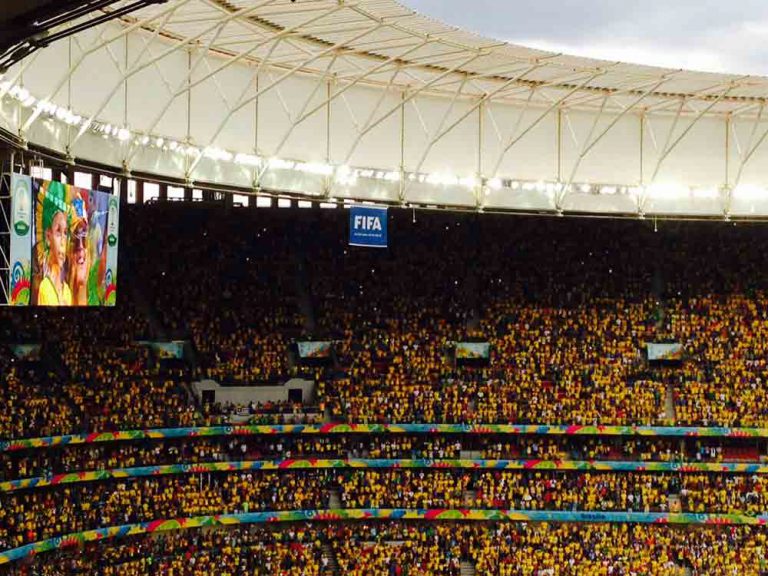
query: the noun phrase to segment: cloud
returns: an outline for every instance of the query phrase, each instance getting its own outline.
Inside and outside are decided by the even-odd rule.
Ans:
[[[472,0],[472,11],[466,10],[467,0],[406,0],[407,5],[424,14],[454,25],[494,38],[544,49],[616,61],[624,61],[669,67],[744,74],[768,74],[768,3],[763,0],[696,0],[647,0],[631,3],[614,0]]]
[[[659,47],[645,46],[638,42],[603,41],[589,44],[561,44],[541,39],[521,39],[516,43],[547,51],[606,60],[649,65],[675,69],[682,69],[701,70],[713,72],[739,72],[731,67],[728,60],[724,59],[722,53],[709,50],[670,50]]]

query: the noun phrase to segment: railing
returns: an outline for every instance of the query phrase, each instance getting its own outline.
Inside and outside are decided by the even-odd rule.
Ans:
[[[452,459],[444,460],[419,459],[289,459],[285,460],[270,460],[192,463],[119,468],[108,470],[82,471],[0,482],[0,493],[78,483],[170,475],[256,471],[283,471],[371,469],[439,469],[533,471],[692,473],[721,473],[768,474],[768,466],[760,463],[673,462],[655,461],[541,460]]]
[[[0,553],[0,566],[44,553],[79,546],[89,542],[117,539],[129,536],[194,528],[227,527],[235,525],[292,522],[335,522],[377,520],[403,521],[478,522],[563,522],[586,523],[621,523],[695,525],[768,525],[768,515],[721,514],[611,512],[529,511],[461,509],[323,509],[313,510],[258,512],[157,520],[149,522],[106,527],[70,534],[33,543]]]
[[[688,437],[723,438],[750,438],[755,439],[768,438],[768,428],[627,426],[504,424],[363,424],[328,423],[322,424],[255,425],[149,429],[64,435],[21,439],[8,439],[0,441],[0,452],[107,442],[134,441],[145,439],[170,439],[227,436],[287,435],[306,434],[310,435],[363,434],[456,434],[479,435],[538,435],[595,436]]]

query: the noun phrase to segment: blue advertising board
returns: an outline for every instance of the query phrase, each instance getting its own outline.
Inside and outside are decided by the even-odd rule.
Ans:
[[[387,219],[387,207],[352,206],[350,209],[350,231],[349,244],[355,246],[386,248],[388,240]]]

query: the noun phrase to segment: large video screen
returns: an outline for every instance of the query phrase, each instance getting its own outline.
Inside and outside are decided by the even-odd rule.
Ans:
[[[59,182],[33,179],[26,176],[13,174],[11,181],[13,223],[11,242],[11,304],[49,306],[113,306],[116,301],[119,216],[119,198],[112,194],[82,189]]]
[[[490,342],[456,342],[456,360],[486,360],[490,358]]]
[[[677,362],[682,360],[683,354],[683,345],[680,343],[655,343],[647,342],[647,350],[648,360],[652,362]]]
[[[329,341],[299,341],[297,344],[300,358],[308,359],[330,358],[333,342]]]

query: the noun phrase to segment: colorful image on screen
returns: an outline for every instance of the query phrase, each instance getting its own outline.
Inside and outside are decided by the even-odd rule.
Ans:
[[[332,346],[332,341],[302,341],[297,342],[299,354],[301,358],[309,359],[330,358]]]
[[[459,360],[487,360],[490,356],[490,343],[486,342],[456,342],[456,358]]]
[[[95,306],[114,305],[116,298],[116,265],[118,205],[117,198],[110,194],[86,190],[54,181],[32,180],[32,195],[35,203],[32,242],[32,285],[31,304],[46,306]],[[114,249],[114,254],[108,254],[110,248]]]
[[[662,362],[667,361],[681,361],[683,356],[683,345],[679,343],[646,343],[647,347],[648,359],[650,361],[658,361]]]

